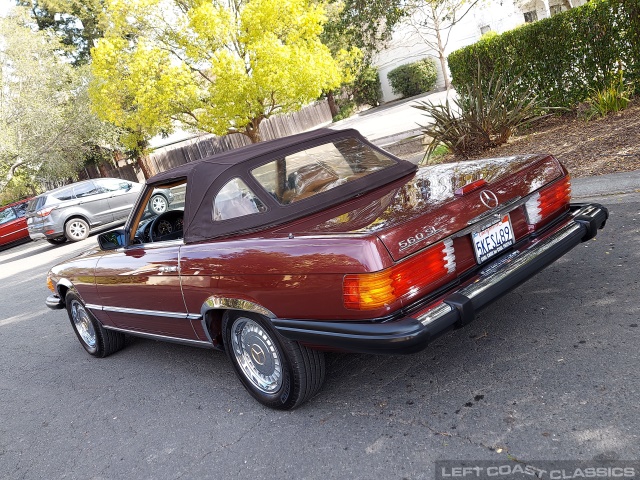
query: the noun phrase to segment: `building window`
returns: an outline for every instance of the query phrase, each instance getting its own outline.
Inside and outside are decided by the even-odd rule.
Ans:
[[[557,14],[561,12],[562,10],[562,6],[560,5],[552,5],[549,7],[550,11],[550,15],[552,16]]]
[[[526,23],[530,23],[534,22],[538,20],[537,13],[535,10],[533,11],[525,12],[524,15],[524,19]]]
[[[490,25],[485,25],[480,28],[481,34],[483,35],[491,31],[491,29]]]

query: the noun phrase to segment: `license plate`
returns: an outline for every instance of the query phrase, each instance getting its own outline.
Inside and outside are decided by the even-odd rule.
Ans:
[[[499,221],[478,232],[472,232],[472,241],[477,261],[480,264],[500,253],[510,246],[514,244],[514,237],[509,215],[507,214],[502,217]]]

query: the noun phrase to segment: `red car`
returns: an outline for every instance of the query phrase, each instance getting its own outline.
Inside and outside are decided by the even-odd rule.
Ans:
[[[325,373],[324,350],[395,354],[417,352],[441,334],[472,322],[477,311],[533,276],[577,245],[594,237],[609,216],[606,208],[596,204],[570,204],[570,182],[566,169],[551,155],[532,155],[422,167],[396,158],[368,142],[355,131],[320,130],[243,148],[184,165],[150,178],[124,228],[99,236],[100,248],[52,268],[48,282],[53,294],[45,301],[50,308],[66,308],[78,339],[89,354],[102,358],[122,348],[127,334],[225,350],[245,388],[259,401],[271,407],[286,409],[300,405],[320,389]],[[173,202],[171,211],[149,217],[147,204],[156,188],[184,191],[184,202]]]
[[[11,204],[0,207],[0,246],[5,246],[31,240],[27,228],[27,221],[25,216],[28,203],[30,199],[26,199]]]

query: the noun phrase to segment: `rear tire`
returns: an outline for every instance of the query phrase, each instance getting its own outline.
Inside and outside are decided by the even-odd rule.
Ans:
[[[75,242],[83,240],[88,237],[90,228],[88,223],[81,218],[72,218],[66,222],[65,227],[65,235],[68,240]]]
[[[164,196],[160,194],[157,194],[152,196],[149,202],[149,208],[152,213],[158,215],[167,211],[169,203]]]
[[[66,242],[67,240],[68,239],[64,236],[59,236],[61,237],[46,239],[48,243],[52,244],[53,245],[60,245]]]
[[[287,339],[278,334],[265,317],[250,312],[227,312],[224,316],[222,324],[225,349],[241,382],[250,394],[263,405],[273,408],[285,410],[296,408],[314,396],[321,388],[325,375],[325,361],[323,353],[303,346],[296,342]]]
[[[68,292],[65,298],[67,312],[73,329],[78,339],[85,350],[94,357],[103,358],[122,349],[125,344],[125,336],[122,332],[117,332],[105,329],[86,307],[83,302],[77,294],[72,292]]]

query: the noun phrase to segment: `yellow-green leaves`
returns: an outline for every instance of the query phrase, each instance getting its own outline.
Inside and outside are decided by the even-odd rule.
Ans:
[[[259,133],[254,130],[261,120],[273,114],[292,111],[317,98],[323,90],[337,87],[349,75],[346,58],[336,61],[318,38],[326,19],[323,4],[310,0],[249,0],[229,2],[198,0],[112,0],[107,2],[103,22],[107,34],[92,51],[94,80],[91,91],[96,111],[104,118],[118,125],[147,137],[171,130],[177,123],[217,134],[239,131],[251,137],[252,141],[259,141]]]

